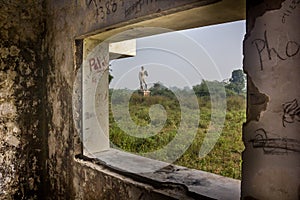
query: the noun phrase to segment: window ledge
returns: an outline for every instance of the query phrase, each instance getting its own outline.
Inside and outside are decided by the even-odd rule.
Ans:
[[[220,199],[229,200],[240,199],[240,180],[233,179],[202,171],[174,165],[136,155],[113,149],[104,151],[94,154],[98,159],[93,159],[80,156],[84,160],[91,161],[96,164],[104,166],[117,173],[125,176],[131,178],[136,181],[148,184],[156,188],[171,190],[176,190],[176,194],[179,192],[196,199],[202,198],[211,199]]]

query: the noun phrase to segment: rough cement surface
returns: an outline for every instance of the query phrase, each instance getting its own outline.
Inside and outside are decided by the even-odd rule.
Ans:
[[[127,23],[138,22],[140,16],[144,19],[163,15],[165,11],[172,9],[171,13],[182,9],[183,5],[200,1],[194,0],[182,0],[178,1],[168,0],[161,1],[151,0],[78,0],[74,1],[60,0],[26,0],[22,1],[14,0],[7,1],[0,0],[0,56],[0,117],[0,199],[173,199],[162,191],[147,185],[138,183],[120,175],[112,173],[108,170],[95,168],[74,159],[79,145],[78,133],[74,128],[72,108],[72,95],[75,77],[80,67],[74,67],[75,38],[109,27],[118,23]]]
[[[41,118],[41,74],[42,70],[41,51],[41,42],[44,29],[43,17],[43,6],[42,1],[23,1],[13,0],[11,1],[0,1],[0,87],[0,199],[36,199],[42,186],[40,176],[42,168],[41,153],[43,150],[41,146],[42,138],[40,130],[41,126],[40,116]]]
[[[49,58],[49,64],[46,81],[47,89],[47,116],[49,120],[48,129],[48,158],[47,163],[49,179],[49,199],[172,199],[161,192],[157,192],[151,187],[140,185],[121,176],[109,174],[99,170],[88,167],[73,159],[78,152],[79,133],[73,128],[79,125],[77,121],[73,122],[73,115],[78,117],[79,113],[72,113],[72,98],[73,90],[76,86],[75,78],[80,69],[80,59],[74,57],[75,48],[75,38],[94,31],[99,30],[117,23],[132,20],[151,13],[159,13],[163,10],[186,4],[193,1],[173,1],[169,0],[158,2],[154,0],[142,1],[135,0],[125,1],[120,0],[110,1],[98,1],[94,0],[88,1],[67,1],[62,0],[58,1],[48,1],[47,6],[47,33],[44,45],[47,50]],[[74,63],[79,64],[74,67]]]
[[[247,122],[243,128],[243,140],[246,148],[243,153],[242,198],[265,199],[299,199],[300,195],[300,120],[300,78],[300,70],[299,66],[300,62],[300,31],[297,27],[299,22],[300,14],[300,2],[292,0],[278,1],[270,2],[269,0],[261,1],[248,2],[247,19],[248,25],[247,36],[244,42],[244,69],[247,74],[248,78]]]

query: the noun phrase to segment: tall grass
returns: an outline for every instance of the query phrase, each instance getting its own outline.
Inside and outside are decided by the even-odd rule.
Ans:
[[[237,179],[241,179],[241,153],[244,148],[242,141],[242,124],[245,120],[246,116],[245,107],[245,100],[244,96],[234,95],[227,98],[227,108],[225,124],[220,137],[211,152],[203,158],[199,158],[199,152],[202,144],[207,132],[211,118],[211,107],[209,97],[198,97],[198,103],[200,110],[199,121],[198,131],[191,145],[180,158],[176,160],[174,164],[180,165],[186,167],[210,172]],[[167,120],[160,132],[153,136],[146,138],[138,138],[129,135],[120,129],[114,118],[110,109],[109,121],[110,123],[110,141],[117,147],[125,151],[135,153],[140,155],[157,150],[167,145],[176,135],[180,122],[181,109],[179,103],[175,97],[155,96],[144,97],[138,93],[134,93],[131,97],[129,104],[129,112],[132,119],[135,123],[141,126],[145,126],[150,123],[149,109],[152,105],[159,104],[165,108],[167,115]],[[119,104],[114,102],[115,107]],[[121,106],[117,109],[123,110]],[[187,109],[194,109],[187,106]],[[141,133],[133,133],[136,135]]]

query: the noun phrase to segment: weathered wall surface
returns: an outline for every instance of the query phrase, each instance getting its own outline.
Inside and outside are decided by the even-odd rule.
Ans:
[[[75,79],[80,67],[75,65],[75,39],[99,30],[104,31],[108,27],[117,27],[171,13],[202,4],[216,1],[182,0],[125,0],[40,0],[36,1],[28,0],[20,1],[14,0],[8,1],[0,0],[0,33],[1,37],[0,44],[0,117],[0,199],[159,199],[168,199],[163,190],[156,189],[150,186],[139,183],[105,169],[96,169],[93,165],[75,159],[75,155],[80,152],[79,135],[74,125],[72,109],[72,98]],[[212,23],[205,19],[202,25]],[[185,7],[189,3],[193,4]]]
[[[244,132],[243,139],[246,147],[243,157],[242,196],[246,199],[300,199],[300,193],[300,91],[300,30],[298,25],[300,17],[300,1],[291,0],[281,1],[248,1],[247,16],[247,34],[244,43],[244,69],[248,76],[248,99],[247,122],[244,126]]]
[[[43,14],[43,1],[25,1],[13,0],[11,1],[0,1],[0,105],[0,199],[25,199],[37,198],[42,191],[43,181],[40,176],[43,172],[44,162],[42,153],[45,152],[46,145],[43,146],[42,123],[42,91],[43,85],[41,78],[43,67],[43,63],[41,55],[41,47],[44,29]]]
[[[159,15],[164,10],[198,1],[176,1],[166,0],[162,1],[148,0],[141,1],[137,0],[124,1],[122,0],[108,0],[104,1],[94,0],[86,0],[68,1],[59,0],[55,1],[48,1],[47,8],[48,12],[47,23],[47,33],[45,44],[50,60],[47,76],[48,112],[49,121],[48,128],[48,145],[49,147],[47,164],[49,176],[49,199],[158,199],[167,199],[164,195],[160,194],[150,193],[153,189],[142,186],[138,186],[129,180],[119,181],[124,178],[105,174],[104,173],[86,166],[74,160],[75,155],[80,152],[74,150],[79,139],[78,134],[74,128],[74,124],[72,112],[72,99],[73,85],[79,69],[74,66],[75,37],[76,37],[102,29],[110,25],[131,20],[139,21],[136,18],[152,13]]]

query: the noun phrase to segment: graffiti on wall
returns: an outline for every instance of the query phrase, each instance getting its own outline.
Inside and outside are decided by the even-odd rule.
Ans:
[[[283,113],[282,120],[283,127],[286,127],[286,124],[289,123],[293,123],[297,121],[300,122],[300,105],[299,107],[297,99],[294,99],[294,100],[287,102],[282,105],[283,109]]]
[[[252,139],[248,141],[252,143],[252,148],[262,149],[264,153],[265,154],[278,155],[278,154],[299,153],[300,153],[300,143],[298,140],[290,138],[284,137],[269,137],[267,132],[262,128],[255,130],[255,137]]]
[[[113,14],[117,11],[120,6],[124,4],[124,2],[123,1],[111,0],[86,0],[86,5],[88,9],[94,9],[94,12],[95,18],[103,20],[107,18],[108,16]]]
[[[262,72],[264,69],[263,55],[267,55],[267,60],[271,61],[275,59],[286,60],[295,56],[299,53],[300,49],[300,43],[299,43],[295,41],[286,41],[285,45],[281,46],[277,45],[277,47],[272,46],[269,41],[267,32],[265,29],[264,33],[264,37],[262,38],[257,38],[252,41],[252,44],[255,45],[259,58],[260,68]]]
[[[283,22],[281,23],[285,23],[288,17],[290,17],[298,6],[299,3],[300,5],[300,0],[292,0],[290,4],[288,6],[284,11],[282,15],[281,21]]]
[[[86,64],[86,69],[88,69],[87,73],[86,74],[85,83],[88,83],[90,80],[92,84],[97,84],[99,80],[102,76],[104,71],[109,70],[109,66],[108,65],[109,59],[108,55],[103,58],[99,56],[92,56],[87,59]]]
[[[86,0],[85,3],[87,8],[90,9],[94,9],[94,12],[95,18],[103,20],[108,18],[111,14],[112,15],[120,10],[120,11],[124,12],[125,19],[126,17],[140,13],[143,9],[145,7],[150,5],[151,4],[156,2],[158,0],[143,0],[127,1],[127,2],[123,0]]]
[[[148,6],[149,4],[158,1],[156,0],[138,0],[130,4],[129,5],[129,6],[125,8],[125,17],[127,17],[133,14],[137,14],[137,13],[141,12],[144,6]]]
[[[88,62],[89,64],[90,69],[91,73],[93,71],[102,71],[106,69],[107,68],[107,64],[105,64],[109,61],[107,61],[108,59],[103,60],[99,57],[93,57],[91,58],[90,58]]]

